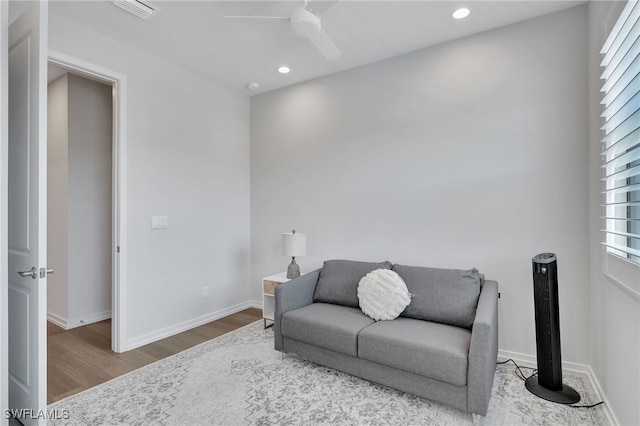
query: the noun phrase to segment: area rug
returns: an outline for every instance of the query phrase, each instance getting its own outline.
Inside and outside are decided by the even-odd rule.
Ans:
[[[273,349],[273,330],[262,328],[262,320],[245,327],[50,405],[50,409],[65,414],[63,419],[49,421],[50,425],[375,425],[609,425],[601,408],[578,409],[548,402],[531,395],[509,365],[498,365],[487,416],[473,415],[308,362],[291,355],[283,356]],[[594,392],[585,376],[565,374],[564,382],[575,388],[582,396],[581,404],[595,403]]]

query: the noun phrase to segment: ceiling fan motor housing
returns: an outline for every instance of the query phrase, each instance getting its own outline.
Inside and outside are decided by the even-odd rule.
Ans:
[[[290,15],[290,28],[292,33],[297,36],[308,38],[312,37],[319,33],[321,29],[321,22],[320,18],[308,10],[303,6],[293,9]]]

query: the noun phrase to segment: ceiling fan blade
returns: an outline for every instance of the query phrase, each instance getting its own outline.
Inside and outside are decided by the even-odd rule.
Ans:
[[[337,4],[341,0],[315,0],[308,3],[307,9],[314,12],[318,17],[321,17]]]
[[[341,55],[340,51],[326,32],[322,28],[319,33],[309,38],[313,45],[329,60],[335,59]]]
[[[290,17],[267,16],[239,15],[241,16],[224,16],[224,18],[234,20],[238,20],[258,22],[280,21],[284,20],[288,21]]]

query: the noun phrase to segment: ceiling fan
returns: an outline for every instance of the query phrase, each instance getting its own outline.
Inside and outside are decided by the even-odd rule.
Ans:
[[[328,60],[336,59],[341,53],[331,38],[323,29],[321,17],[323,15],[339,1],[315,1],[309,2],[305,0],[304,4],[296,7],[291,10],[289,17],[273,16],[224,16],[229,19],[261,21],[288,21],[291,33],[296,36],[308,39]]]

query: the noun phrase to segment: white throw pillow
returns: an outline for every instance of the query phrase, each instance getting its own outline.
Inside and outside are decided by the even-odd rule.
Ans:
[[[396,272],[386,269],[377,269],[364,276],[360,281],[358,287],[358,291],[359,305],[364,314],[377,321],[382,320],[391,320],[397,318],[411,302],[411,296],[404,281]]]

